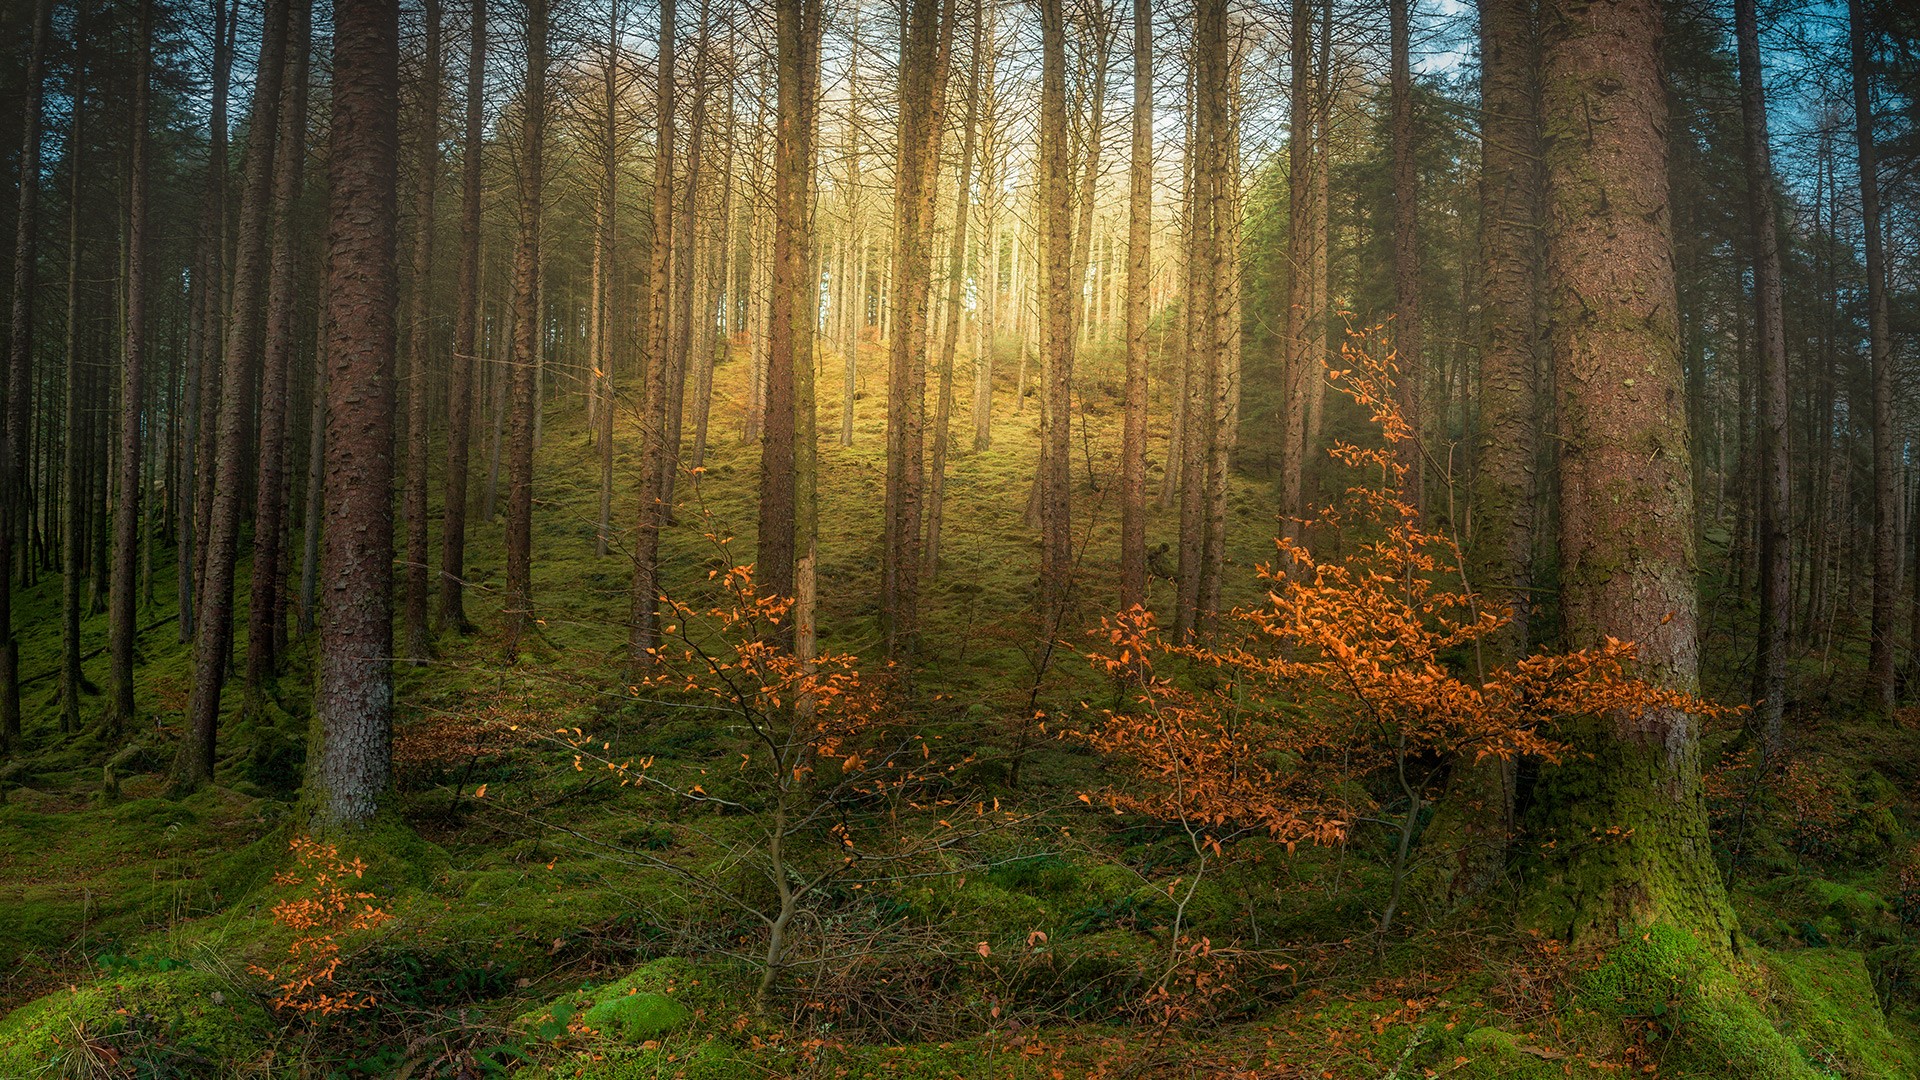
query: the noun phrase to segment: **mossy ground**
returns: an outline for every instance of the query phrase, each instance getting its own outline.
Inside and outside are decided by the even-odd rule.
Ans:
[[[172,552],[158,551],[138,686],[145,751],[108,788],[100,737],[59,733],[56,679],[28,686],[27,753],[0,806],[0,1009],[0,1077],[28,1076],[88,1039],[164,1064],[175,1075],[456,1075],[462,1069],[543,1078],[1238,1076],[1537,1078],[1604,1075],[1914,1077],[1920,996],[1920,897],[1905,897],[1894,864],[1913,842],[1920,738],[1911,728],[1862,727],[1836,707],[1803,718],[1801,747],[1835,813],[1812,820],[1791,800],[1738,804],[1735,773],[1716,797],[1716,837],[1748,942],[1737,971],[1717,968],[1662,931],[1605,956],[1561,954],[1515,932],[1500,901],[1477,913],[1415,910],[1391,941],[1373,938],[1391,839],[1363,829],[1346,850],[1287,853],[1251,841],[1202,874],[1184,832],[1080,805],[1072,796],[1106,783],[1098,762],[1031,723],[1030,698],[1053,710],[1100,707],[1111,693],[1077,657],[1035,651],[1031,603],[1038,546],[1021,518],[1034,467],[1035,410],[1013,410],[1013,360],[1002,358],[993,448],[974,453],[961,393],[941,564],[927,591],[915,726],[970,754],[961,772],[1039,817],[1019,829],[984,836],[942,874],[834,894],[806,934],[843,949],[849,964],[800,968],[764,1010],[753,1004],[755,923],[640,861],[606,857],[605,842],[724,874],[724,852],[685,850],[658,803],[571,768],[570,755],[523,739],[464,754],[431,745],[403,762],[393,818],[347,845],[392,921],[347,940],[342,979],[379,1000],[374,1008],[313,1023],[272,1013],[266,981],[248,969],[282,963],[291,935],[269,913],[290,889],[272,882],[293,825],[308,709],[306,644],[297,641],[280,682],[251,711],[229,693],[216,785],[180,801],[161,797],[191,668],[171,622]],[[597,469],[578,413],[555,406],[538,459],[534,586],[541,627],[516,664],[499,660],[501,526],[478,520],[471,530],[470,636],[442,635],[432,662],[397,669],[397,730],[403,739],[445,717],[502,716],[535,731],[578,727],[604,738],[613,753],[703,768],[716,750],[709,715],[633,699],[620,677],[629,564],[593,555]],[[859,399],[853,447],[821,431],[821,628],[825,647],[873,654],[884,434],[878,394]],[[678,518],[663,544],[669,586],[698,591],[711,567],[752,560],[758,450],[737,440],[743,374],[737,361],[719,368],[710,454],[699,479],[680,478]],[[1087,363],[1090,443],[1075,450],[1076,520],[1090,610],[1104,605],[1117,523],[1113,356],[1096,349]],[[1272,515],[1263,478],[1243,476],[1231,497],[1230,599],[1253,597]],[[57,577],[21,592],[23,673],[51,674],[59,657]],[[699,824],[720,848],[746,837],[751,821],[714,814]],[[615,491],[635,489],[637,438],[622,428]],[[821,378],[821,416],[838,418],[839,380]],[[102,643],[104,617],[84,622],[83,649]],[[1155,516],[1149,544],[1172,539],[1172,517]],[[1170,940],[1176,909],[1184,930],[1209,953]],[[884,360],[862,361],[871,384]]]

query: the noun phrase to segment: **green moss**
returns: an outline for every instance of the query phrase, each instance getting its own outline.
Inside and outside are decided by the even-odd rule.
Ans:
[[[1768,954],[1763,962],[1782,1029],[1812,1062],[1834,1075],[1862,1080],[1920,1077],[1914,1048],[1896,1037],[1888,1028],[1862,954],[1848,950],[1810,949]]]
[[[1705,950],[1693,935],[1667,924],[1655,924],[1636,939],[1628,939],[1585,979],[1576,1005],[1609,1017],[1647,1021],[1664,1030],[1662,1066],[1665,1075],[1708,1077],[1738,1076],[1747,1080],[1796,1080],[1817,1075],[1799,1050],[1775,1028],[1757,1003],[1743,991],[1733,974]]]
[[[217,1075],[213,1071],[191,1072],[194,1059],[236,1067],[265,1057],[276,1029],[267,1013],[243,992],[212,975],[186,970],[129,973],[44,997],[14,1011],[0,1022],[0,1076],[26,1078],[60,1068],[74,1053],[82,1035],[89,1041],[109,1038],[127,1066],[143,1061],[155,1067],[155,1075]]]
[[[631,1044],[657,1039],[683,1025],[692,1018],[693,1013],[676,999],[661,994],[632,991],[620,996],[601,1001],[584,1012],[582,1020],[603,1035]]]

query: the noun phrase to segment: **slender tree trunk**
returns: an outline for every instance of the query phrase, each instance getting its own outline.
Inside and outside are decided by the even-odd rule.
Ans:
[[[50,17],[50,0],[36,0],[31,44],[25,80],[25,112],[19,170],[9,336],[8,395],[4,423],[0,423],[0,753],[15,752],[21,736],[17,644],[12,627],[11,596],[16,536],[21,518],[16,509],[21,501],[27,411],[25,397],[31,384],[33,312],[37,254],[38,198],[44,67]]]
[[[373,819],[391,786],[392,635],[392,516],[396,267],[398,0],[335,0],[329,223],[329,391],[323,573],[330,594],[322,614],[315,700],[316,754],[310,760],[306,797],[313,819],[321,828],[352,828]]]
[[[1282,363],[1281,445],[1279,459],[1279,509],[1282,533],[1289,539],[1300,539],[1300,520],[1306,513],[1302,498],[1305,456],[1310,450],[1308,434],[1309,393],[1321,380],[1320,368],[1325,351],[1325,313],[1316,301],[1316,270],[1324,261],[1322,222],[1315,216],[1319,206],[1314,197],[1321,161],[1319,146],[1326,138],[1319,106],[1325,71],[1315,72],[1311,5],[1300,1],[1293,6],[1290,55],[1289,220],[1287,272],[1287,304]]]
[[[1790,470],[1788,436],[1788,374],[1783,312],[1782,270],[1764,88],[1762,82],[1755,0],[1734,0],[1747,175],[1747,197],[1754,276],[1758,354],[1759,532],[1760,590],[1756,660],[1752,690],[1755,707],[1754,722],[1770,760],[1783,746],[1788,626],[1791,605]]]
[[[1660,74],[1661,12],[1655,0],[1624,0],[1603,4],[1550,0],[1545,10],[1542,113],[1547,142],[1548,309],[1560,436],[1561,601],[1570,646],[1598,647],[1611,637],[1638,643],[1638,674],[1659,686],[1689,692],[1696,690],[1698,655],[1691,492],[1668,205],[1665,99]],[[1676,925],[1720,954],[1731,950],[1734,921],[1713,857],[1703,800],[1697,722],[1681,711],[1658,708],[1618,712],[1569,726],[1572,752],[1541,792],[1559,854],[1538,884],[1559,912],[1554,931],[1603,942],[1660,921]],[[1594,844],[1595,829],[1619,839]]]
[[[888,656],[908,675],[919,635],[919,600],[922,553],[923,448],[925,420],[925,362],[935,179],[942,130],[952,26],[952,0],[911,0],[902,23],[899,128],[895,172],[894,246],[891,271],[886,489],[881,604]]]
[[[1862,0],[1848,0],[1855,127],[1868,299],[1873,480],[1871,640],[1868,673],[1872,705],[1884,716],[1890,716],[1895,702],[1894,645],[1899,565],[1895,524],[1898,487],[1893,408],[1893,363],[1887,299],[1887,277],[1881,221],[1881,204],[1872,107],[1871,66]]]
[[[152,48],[153,0],[140,0],[138,7],[138,39],[130,133],[129,204],[127,228],[126,312],[121,360],[121,412],[119,430],[119,497],[114,516],[114,552],[109,609],[109,698],[104,726],[110,742],[118,739],[135,720],[134,650],[137,631],[136,592],[142,501],[142,423],[145,399],[147,214],[149,151],[147,132]]]
[[[1149,292],[1151,285],[1151,217],[1153,174],[1152,115],[1152,20],[1149,0],[1133,0],[1133,108],[1129,187],[1125,321],[1126,349],[1125,400],[1122,439],[1119,607],[1124,611],[1146,602],[1146,441],[1147,437]]]
[[[1073,231],[1066,82],[1066,31],[1064,5],[1058,0],[1044,0],[1039,4],[1042,50],[1041,91],[1037,172],[1039,258],[1040,350],[1044,366],[1042,401],[1039,500],[1041,536],[1041,613],[1043,637],[1050,640],[1060,629],[1071,594],[1071,421],[1074,354],[1074,314],[1081,282],[1073,273],[1077,264]],[[1089,172],[1097,160],[1089,153]],[[1090,132],[1090,145],[1097,144],[1097,136]]]
[[[1414,144],[1413,91],[1410,68],[1410,0],[1389,0],[1392,179],[1394,211],[1393,274],[1396,300],[1392,337],[1397,370],[1396,388],[1398,404],[1413,437],[1396,445],[1396,457],[1403,470],[1402,497],[1416,509],[1422,508],[1424,467],[1421,458],[1425,377],[1422,343],[1416,148]]]
[[[632,603],[630,661],[637,670],[651,669],[659,643],[659,534],[667,515],[663,497],[667,456],[668,398],[671,390],[670,331],[671,273],[674,224],[674,55],[676,47],[675,0],[660,0],[655,112],[656,137],[652,203],[652,230],[648,282],[647,353],[643,415],[642,464]]]
[[[423,18],[425,25],[425,48],[420,90],[422,106],[417,133],[413,236],[408,323],[407,460],[404,496],[407,542],[404,624],[404,656],[417,662],[432,656],[432,641],[429,620],[430,557],[428,529],[429,389],[431,382],[427,361],[432,352],[430,304],[434,237],[434,204],[441,172],[440,135],[440,106],[442,93],[441,0],[425,0]]]
[[[867,241],[861,230],[860,180],[862,159],[859,58],[859,0],[854,0],[849,47],[848,116],[845,140],[847,171],[844,184],[849,252],[842,346],[842,395],[839,446],[852,446],[859,347],[865,316],[865,293],[864,272],[867,261]]]
[[[322,270],[311,387],[307,476],[302,540],[303,554],[298,618],[300,634],[311,634],[316,629],[320,539],[324,509],[325,457],[328,389],[327,354],[330,271]]]
[[[244,483],[247,415],[261,353],[260,319],[265,295],[269,207],[288,27],[288,0],[270,0],[256,76],[253,119],[244,158],[231,316],[224,353],[216,439],[217,455],[209,462],[213,470],[194,652],[195,677],[186,719],[188,731],[174,762],[175,788],[191,788],[212,779],[220,701],[232,648],[233,594]]]
[[[542,163],[546,110],[547,0],[529,0],[525,26],[526,80],[522,104],[519,192],[519,239],[515,257],[513,344],[507,453],[509,481],[506,532],[506,605],[503,650],[509,660],[517,656],[521,638],[532,618],[533,601],[531,582],[532,472],[542,338],[540,296],[541,228],[544,176]]]
[[[68,175],[67,268],[64,354],[65,371],[62,470],[64,494],[61,524],[62,606],[61,612],[63,648],[60,729],[63,734],[81,730],[80,699],[82,692],[93,692],[82,671],[81,622],[83,618],[87,513],[86,426],[88,390],[81,327],[84,200],[81,195],[86,174],[86,122],[89,116],[85,86],[89,55],[85,5],[76,8],[75,35],[77,45],[69,76],[70,124],[68,132]]]
[[[246,675],[249,692],[258,695],[277,667],[275,619],[284,553],[280,535],[287,515],[286,444],[289,375],[294,351],[296,278],[298,269],[298,239],[294,234],[294,208],[299,199],[305,165],[306,92],[310,0],[290,0],[292,25],[276,155],[272,218],[274,223],[263,375],[260,394],[258,459],[255,490],[252,583]]]
[[[945,323],[938,363],[938,383],[930,472],[927,531],[924,557],[928,581],[937,579],[953,398],[953,371],[967,267],[967,245],[974,158],[977,138],[982,57],[987,47],[986,12],[983,0],[974,0],[974,33],[966,95],[967,108],[962,130],[962,146],[949,257]]]
[[[442,564],[439,620],[442,626],[464,635],[473,631],[464,608],[465,549],[475,373],[480,319],[480,243],[484,164],[484,106],[487,15],[485,0],[471,0],[463,161],[461,225],[461,255],[452,352],[448,380],[448,430],[442,536]]]
[[[597,450],[600,475],[596,556],[603,557],[608,554],[612,521],[614,383],[611,332],[614,318],[611,300],[615,270],[616,217],[618,205],[619,143],[616,111],[620,99],[617,78],[622,23],[619,0],[612,0],[608,7],[608,50],[602,76],[605,110],[600,149],[602,173],[599,179],[590,321],[589,355],[593,366],[591,400],[593,406],[590,429]]]

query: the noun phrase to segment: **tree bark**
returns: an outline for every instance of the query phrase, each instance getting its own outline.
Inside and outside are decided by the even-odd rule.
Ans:
[[[1050,641],[1059,630],[1071,595],[1071,400],[1074,359],[1074,311],[1079,299],[1072,217],[1074,199],[1071,185],[1066,83],[1066,32],[1064,4],[1059,0],[1043,0],[1039,5],[1042,57],[1037,174],[1039,259],[1040,351],[1044,368],[1042,401],[1039,500],[1041,541],[1040,606],[1043,639]]]
[[[1850,54],[1868,305],[1873,481],[1871,639],[1868,670],[1871,705],[1884,716],[1891,716],[1895,701],[1894,644],[1899,567],[1896,537],[1898,483],[1893,410],[1893,368],[1877,157],[1872,106],[1871,67],[1862,0],[1849,0]]]
[[[1788,626],[1791,607],[1790,467],[1788,437],[1788,374],[1783,312],[1782,268],[1755,0],[1735,0],[1735,19],[1747,179],[1748,222],[1753,261],[1758,374],[1759,505],[1758,509],[1760,589],[1755,667],[1752,688],[1755,711],[1753,722],[1769,760],[1776,758],[1783,745]]]
[[[442,534],[442,565],[439,620],[442,626],[464,635],[473,629],[464,609],[465,550],[475,373],[480,319],[480,246],[484,164],[484,102],[487,41],[486,0],[472,0],[463,157],[461,252],[453,347],[449,368],[447,457]]]
[[[118,500],[114,515],[114,553],[109,606],[109,697],[104,727],[110,742],[118,739],[135,720],[134,667],[137,574],[142,506],[142,424],[145,394],[147,218],[149,159],[148,120],[152,50],[153,0],[140,0],[130,135],[129,200],[127,233],[124,340],[121,355]]]
[[[1424,469],[1421,458],[1422,419],[1425,379],[1422,352],[1421,301],[1418,223],[1417,172],[1412,111],[1413,91],[1410,69],[1410,0],[1389,0],[1392,181],[1394,211],[1393,260],[1395,307],[1392,338],[1397,370],[1396,391],[1399,408],[1413,437],[1396,445],[1396,456],[1402,469],[1402,495],[1417,511],[1422,506]]]
[[[547,0],[529,0],[525,29],[526,79],[522,103],[519,191],[519,238],[514,262],[513,341],[507,439],[508,497],[506,532],[506,604],[503,652],[509,660],[517,657],[521,639],[533,615],[531,579],[532,472],[538,390],[538,367],[542,350],[540,291],[541,229],[544,176],[542,161],[546,110]]]
[[[310,760],[307,798],[315,823],[323,829],[352,828],[372,820],[391,787],[393,464],[397,198],[398,0],[335,0],[329,205],[328,418],[323,573],[329,596],[322,611],[314,719],[318,752]]]
[[[65,489],[61,530],[62,604],[61,614],[63,650],[60,725],[63,734],[81,730],[80,698],[83,690],[92,690],[82,671],[81,622],[83,618],[87,513],[86,428],[88,386],[81,331],[83,231],[86,124],[89,114],[85,85],[89,55],[85,5],[77,7],[74,27],[77,46],[69,75],[70,124],[68,131],[68,175],[67,268],[64,354],[65,371],[62,470]]]
[[[232,313],[227,328],[221,378],[215,456],[202,559],[204,566],[199,594],[194,655],[195,676],[186,719],[188,730],[174,761],[174,785],[183,790],[211,780],[220,702],[232,649],[233,591],[244,484],[247,414],[261,357],[261,318],[267,274],[268,215],[289,17],[287,0],[270,0],[258,63],[252,117],[243,166],[241,202],[234,262]]]
[[[1126,363],[1122,453],[1119,608],[1124,611],[1145,603],[1147,586],[1145,474],[1147,428],[1149,291],[1151,287],[1151,217],[1153,174],[1152,122],[1152,25],[1150,0],[1133,0],[1133,106],[1129,188],[1125,313]]]
[[[1547,146],[1548,313],[1560,435],[1561,598],[1569,645],[1593,648],[1614,637],[1639,644],[1638,675],[1666,688],[1695,691],[1698,657],[1691,480],[1679,347],[1666,168],[1666,105],[1660,74],[1661,12],[1655,0],[1550,0],[1545,10],[1542,113]],[[1667,921],[1698,937],[1716,952],[1730,951],[1734,922],[1713,857],[1702,793],[1697,723],[1681,711],[1649,709],[1616,713],[1574,725],[1566,732],[1573,749],[1541,793],[1559,854],[1538,885],[1551,930],[1574,939],[1610,940],[1625,930]],[[1619,839],[1597,844],[1590,838],[1610,828]]]
[[[259,411],[259,440],[255,492],[252,583],[246,677],[249,693],[258,694],[275,671],[279,630],[275,623],[284,556],[280,535],[287,516],[286,439],[289,376],[294,348],[296,275],[298,270],[298,239],[294,234],[294,208],[299,198],[305,164],[307,53],[311,13],[309,0],[290,0],[292,23],[286,69],[286,86],[276,152],[272,219],[274,223],[263,375]]]
[[[931,459],[925,558],[928,581],[937,579],[944,505],[944,494],[954,392],[954,367],[967,267],[968,224],[971,210],[970,193],[978,134],[980,85],[983,54],[987,46],[986,11],[983,0],[974,0],[974,32],[966,94],[967,107],[962,129],[962,143],[949,256],[945,320],[937,368],[938,383]]]
[[[670,375],[670,331],[671,275],[674,222],[674,55],[676,44],[674,0],[660,0],[655,112],[657,126],[652,199],[652,236],[649,257],[647,338],[641,473],[630,635],[630,662],[637,670],[652,668],[658,646],[659,534],[667,515],[663,499]]]
[[[420,89],[421,113],[417,132],[413,235],[408,321],[407,459],[404,497],[407,541],[404,623],[404,656],[416,662],[429,658],[433,651],[429,617],[430,552],[428,530],[429,386],[428,358],[432,351],[430,306],[434,235],[434,204],[441,172],[440,109],[442,90],[442,0],[424,0],[425,43]]]

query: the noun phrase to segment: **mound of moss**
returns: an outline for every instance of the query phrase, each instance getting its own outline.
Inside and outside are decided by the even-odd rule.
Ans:
[[[46,1071],[55,1076],[85,1061],[94,1046],[110,1047],[131,1075],[205,1076],[228,1075],[233,1068],[265,1057],[276,1029],[266,1010],[243,992],[210,974],[184,969],[137,971],[42,997],[8,1014],[0,1023],[0,1077],[32,1077]]]

